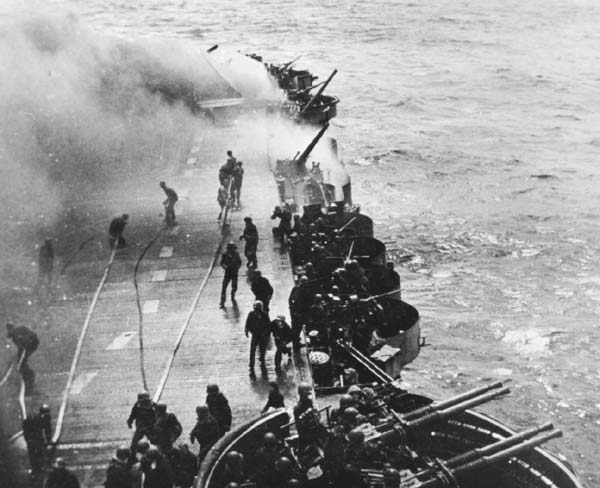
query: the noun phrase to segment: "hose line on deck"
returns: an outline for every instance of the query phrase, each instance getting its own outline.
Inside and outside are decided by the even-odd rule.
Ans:
[[[161,235],[163,231],[162,228],[147,244],[142,251],[136,262],[133,279],[136,295],[136,303],[138,311],[138,326],[140,367],[143,389],[148,391],[147,381],[145,371],[143,333],[143,314],[140,297],[138,281],[138,271],[140,264],[146,253]]]

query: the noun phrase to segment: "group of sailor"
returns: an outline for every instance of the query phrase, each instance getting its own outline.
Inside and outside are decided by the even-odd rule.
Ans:
[[[241,207],[241,193],[244,171],[242,161],[238,161],[233,155],[232,151],[228,149],[226,162],[219,168],[218,176],[219,180],[219,188],[217,197],[217,201],[221,209],[218,218],[219,222],[223,217],[223,213],[226,207],[239,210]]]

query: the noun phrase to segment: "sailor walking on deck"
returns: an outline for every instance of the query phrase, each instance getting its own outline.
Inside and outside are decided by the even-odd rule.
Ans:
[[[223,213],[229,201],[229,197],[227,188],[223,185],[221,185],[218,190],[217,201],[220,207],[220,212],[217,219],[219,222],[223,217]]]
[[[232,172],[232,179],[231,196],[234,207],[239,210],[241,207],[241,203],[240,198],[244,172],[242,160],[237,162]]]
[[[175,414],[167,411],[167,405],[163,403],[158,403],[155,405],[156,417],[153,432],[153,443],[157,445],[161,450],[161,452],[167,452],[171,450],[174,442],[178,439],[182,432],[182,427]]]
[[[118,248],[122,248],[126,246],[126,242],[122,235],[126,226],[128,222],[129,216],[128,214],[123,214],[119,217],[117,217],[112,220],[109,227],[109,241],[111,248],[114,248],[116,243]]]
[[[165,209],[165,223],[168,227],[172,227],[175,225],[176,221],[174,208],[176,203],[178,200],[178,195],[172,188],[168,187],[164,181],[160,181],[159,185],[165,193],[167,198],[163,202]]]
[[[155,404],[151,399],[149,393],[144,391],[139,393],[136,402],[132,408],[130,415],[127,420],[127,425],[131,430],[134,420],[135,422],[135,431],[131,443],[131,452],[134,452],[139,441],[145,436],[149,439],[152,437],[154,426],[156,420],[155,409]]]
[[[243,233],[240,237],[240,240],[245,240],[244,254],[247,259],[247,267],[252,268],[257,268],[257,258],[256,254],[259,237],[257,227],[253,222],[251,217],[244,217],[245,227]]]
[[[237,159],[233,155],[231,150],[227,150],[227,158],[226,162],[219,169],[219,181],[222,186],[228,187],[230,180],[233,176],[235,168],[237,164]]]
[[[245,335],[251,334],[249,366],[251,379],[256,377],[254,370],[256,348],[259,348],[259,358],[262,375],[266,375],[266,371],[265,357],[267,345],[271,334],[271,325],[268,314],[263,311],[263,303],[257,300],[254,304],[253,310],[248,314],[245,327]]]
[[[258,269],[252,273],[251,282],[251,290],[255,296],[255,300],[263,302],[263,309],[268,315],[269,309],[269,304],[273,295],[274,290],[272,286],[267,278],[262,276],[262,274]]]
[[[241,258],[234,243],[228,243],[226,252],[222,254],[221,260],[220,264],[224,271],[221,294],[220,307],[224,308],[226,297],[227,287],[231,281],[231,300],[234,305],[236,304],[235,297],[238,285],[238,273],[241,266]]]
[[[208,384],[206,390],[207,394],[206,399],[206,405],[208,406],[210,413],[218,422],[220,431],[220,435],[224,435],[230,429],[232,421],[232,412],[227,399],[223,393],[219,391],[219,386],[216,384]]]
[[[40,407],[38,415],[30,415],[25,418],[22,425],[23,433],[27,446],[31,469],[31,474],[36,476],[42,473],[46,460],[46,447],[52,444],[52,433],[51,428],[50,407],[45,404]]]
[[[190,442],[193,444],[195,440],[199,443],[198,462],[201,463],[207,453],[220,437],[220,429],[219,424],[217,421],[211,414],[208,406],[204,405],[196,407],[197,420],[196,424],[190,434]]]
[[[293,338],[292,330],[290,326],[285,320],[285,316],[279,315],[271,322],[271,326],[276,349],[274,360],[276,373],[279,374],[282,372],[281,365],[283,353],[290,356],[291,352],[289,344],[292,342]]]

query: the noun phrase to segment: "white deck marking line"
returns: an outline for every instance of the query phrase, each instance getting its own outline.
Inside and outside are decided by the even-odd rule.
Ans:
[[[74,395],[81,393],[84,388],[89,384],[98,373],[98,371],[89,371],[80,374],[73,382],[70,393]]]
[[[112,440],[114,441],[109,441],[83,442],[77,443],[61,444],[57,446],[57,450],[83,449],[90,449],[94,448],[107,447],[118,446],[124,444],[128,444],[129,441],[125,441],[123,440],[119,441]]]
[[[151,313],[157,313],[159,304],[159,300],[147,300],[143,302],[142,312],[146,314]]]
[[[154,282],[162,282],[166,280],[167,272],[167,270],[156,270],[152,275],[151,281]]]
[[[173,247],[171,246],[163,246],[160,251],[159,253],[159,257],[161,258],[172,257],[173,253]]]
[[[128,342],[134,337],[137,332],[133,331],[128,331],[122,333],[115,338],[109,345],[105,350],[115,350],[124,349]]]
[[[116,247],[111,252],[110,258],[98,287],[89,308],[79,337],[71,367],[69,373],[67,384],[64,391],[62,400],[57,417],[55,431],[52,440],[55,444],[58,443],[62,430],[62,426],[75,371],[80,357],[83,343],[91,318],[93,311],[98,300],[99,295],[105,283],[114,260],[116,252]]]

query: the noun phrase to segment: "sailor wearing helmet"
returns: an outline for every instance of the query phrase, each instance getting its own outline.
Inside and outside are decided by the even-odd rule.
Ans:
[[[226,250],[222,255],[220,264],[224,271],[221,294],[220,307],[224,309],[227,287],[231,281],[231,299],[233,304],[235,305],[235,295],[238,285],[238,273],[242,263],[241,258],[234,243],[230,242],[227,246]]]
[[[271,325],[268,314],[263,309],[263,303],[257,300],[254,304],[252,311],[248,314],[245,327],[245,334],[247,338],[249,333],[252,335],[251,339],[249,365],[250,374],[251,378],[255,378],[254,368],[255,362],[255,356],[256,348],[259,347],[259,358],[262,375],[266,374],[265,356],[267,346],[271,332]]]
[[[285,354],[290,355],[291,351],[289,345],[293,338],[291,326],[285,321],[285,316],[279,314],[271,323],[272,331],[276,348],[275,356],[274,360],[276,373],[281,374],[281,367],[282,355]]]

